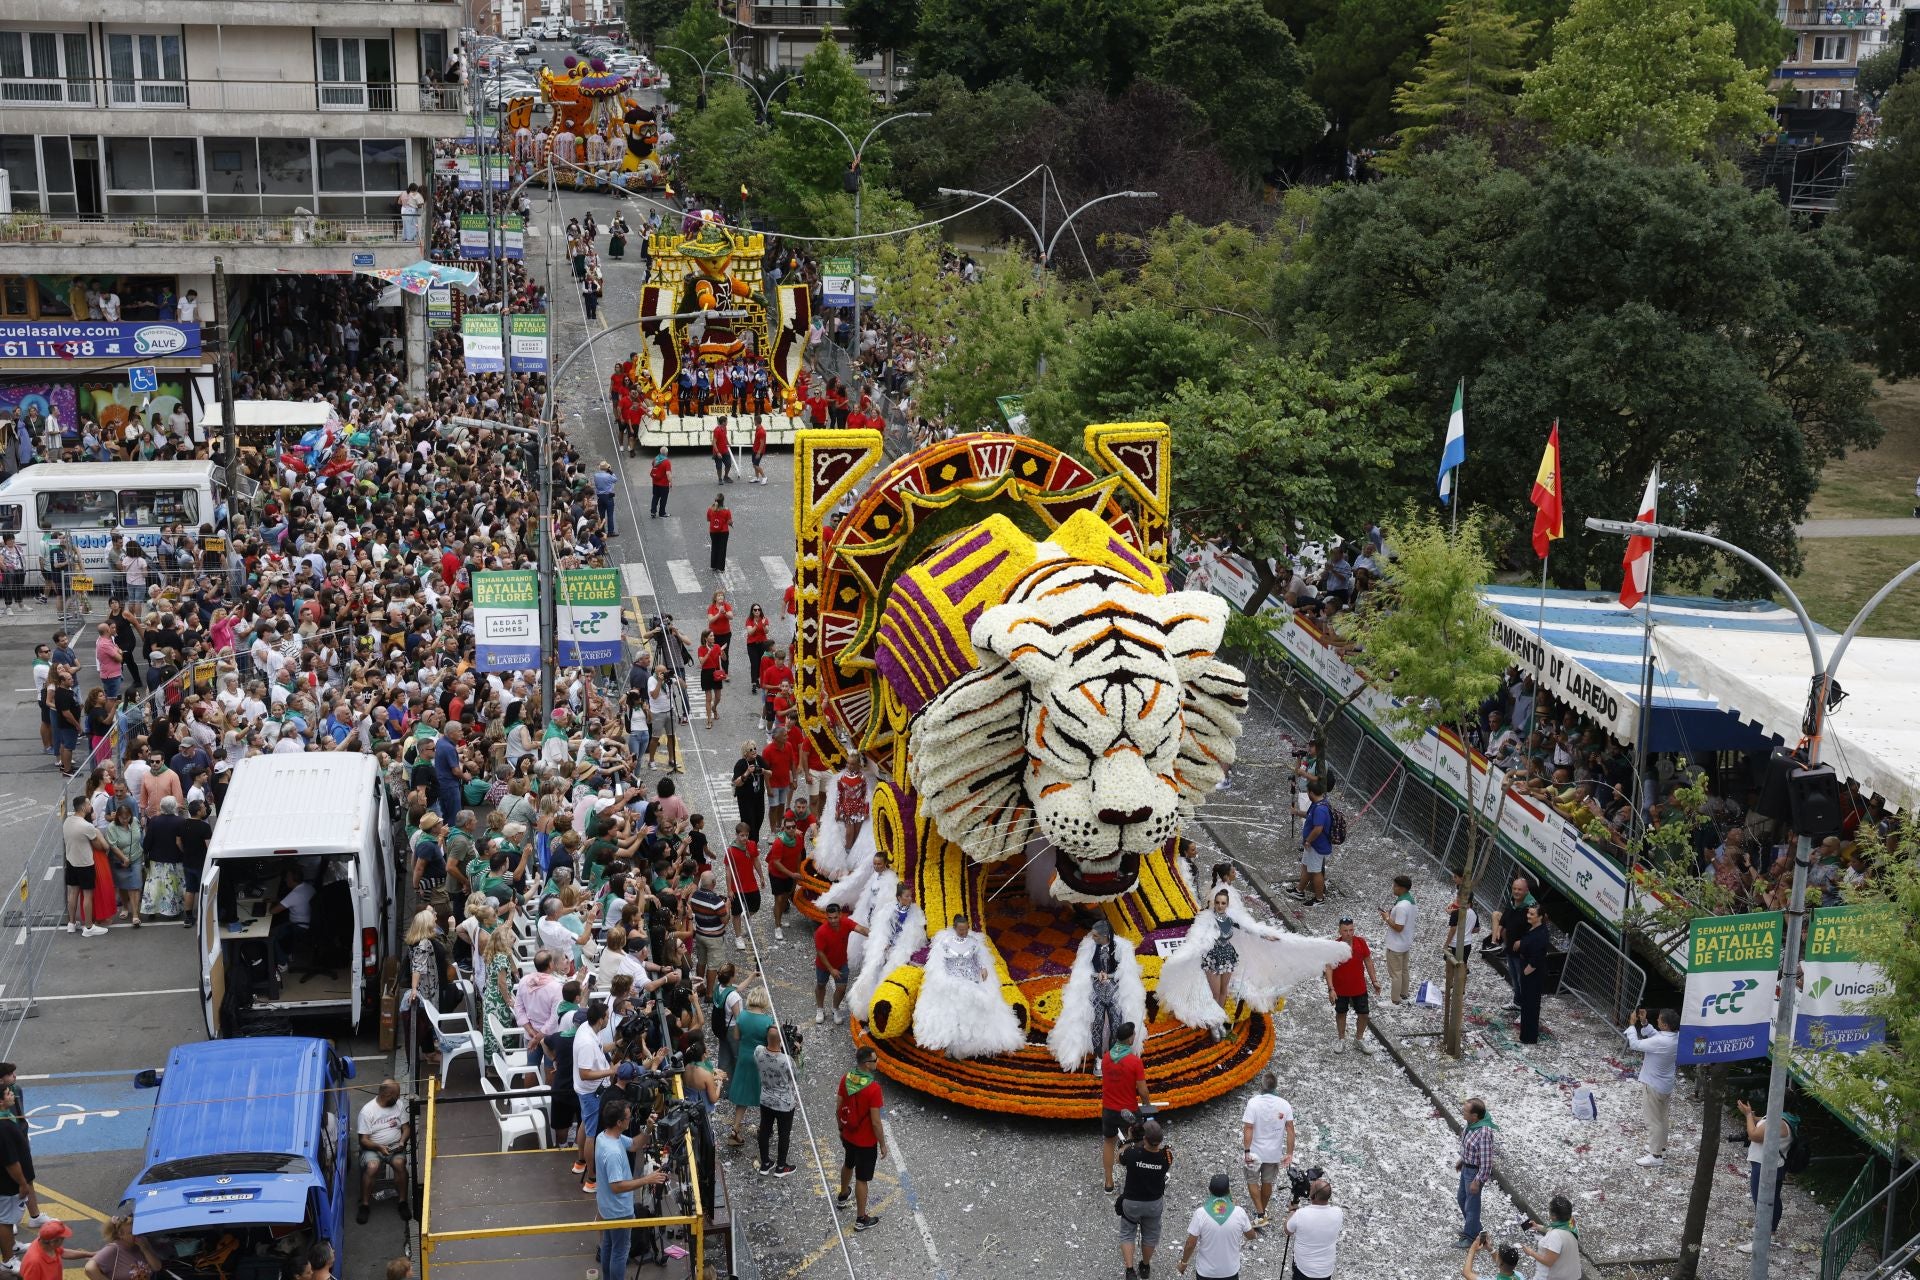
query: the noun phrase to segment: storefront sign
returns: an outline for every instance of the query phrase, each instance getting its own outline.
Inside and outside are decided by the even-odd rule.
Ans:
[[[1686,984],[1682,1002],[1678,1062],[1682,1065],[1743,1060],[1768,1055],[1781,953],[1782,913],[1767,912],[1741,915],[1698,917],[1690,924]]]
[[[477,669],[484,672],[533,670],[539,668],[541,647],[537,574],[531,570],[475,572],[472,576]]]
[[[470,373],[496,373],[505,371],[502,319],[499,315],[467,314],[462,319],[462,335],[465,370]]]
[[[196,323],[0,320],[0,360],[19,360],[194,357],[201,355],[200,325]]]
[[[427,292],[427,314],[429,327],[433,329],[450,329],[453,325],[454,313],[451,289],[445,285],[430,285]]]
[[[557,662],[563,666],[598,666],[619,663],[622,655],[620,576],[615,569],[576,569],[560,573],[555,608],[558,643]]]

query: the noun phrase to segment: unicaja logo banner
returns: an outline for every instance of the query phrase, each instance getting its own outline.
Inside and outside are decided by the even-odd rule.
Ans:
[[[1886,1041],[1884,1003],[1895,994],[1885,971],[1870,959],[1877,930],[1899,925],[1884,906],[1843,906],[1814,910],[1809,921],[1802,997],[1796,1007],[1794,1041],[1797,1047],[1824,1052],[1856,1053]]]

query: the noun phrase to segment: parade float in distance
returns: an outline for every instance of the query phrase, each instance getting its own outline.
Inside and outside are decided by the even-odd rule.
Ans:
[[[1283,993],[1348,955],[1346,943],[1295,936],[1251,918],[1234,888],[1212,893],[1187,830],[1231,764],[1248,695],[1242,674],[1219,657],[1228,606],[1212,594],[1168,590],[1169,431],[1160,422],[1088,426],[1083,462],[1028,437],[989,432],[942,441],[885,465],[881,432],[803,429],[796,438],[797,624],[794,670],[802,733],[835,775],[803,879],[809,916],[837,901],[870,930],[852,949],[854,1031],[890,1077],[975,1108],[1066,1118],[1098,1115],[1101,1086],[1093,1070],[1119,1022],[1143,1029],[1147,1085],[1159,1107],[1190,1106],[1243,1085],[1267,1063]],[[852,770],[870,780],[870,818],[858,825],[837,821],[838,780]]]

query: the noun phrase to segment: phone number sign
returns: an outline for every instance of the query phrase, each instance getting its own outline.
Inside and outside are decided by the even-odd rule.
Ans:
[[[194,357],[201,355],[201,325],[194,323],[76,321],[30,321],[0,320],[0,360],[92,359]]]

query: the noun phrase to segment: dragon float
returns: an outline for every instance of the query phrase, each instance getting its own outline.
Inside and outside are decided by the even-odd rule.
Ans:
[[[1152,1098],[1163,1107],[1200,1103],[1250,1080],[1270,1057],[1274,1011],[1287,989],[1347,956],[1347,944],[1286,934],[1249,917],[1234,890],[1200,886],[1185,828],[1230,766],[1248,693],[1241,673],[1219,658],[1227,606],[1216,596],[1168,588],[1169,432],[1163,423],[1090,425],[1083,438],[1090,465],[1029,437],[988,432],[939,442],[884,467],[880,432],[806,429],[796,436],[797,629],[794,671],[801,730],[830,769],[875,767],[870,819],[849,845],[829,806],[803,874],[809,916],[838,901],[871,930],[854,952],[853,1025],[890,1077],[976,1108],[1060,1117],[1097,1116],[1101,1086],[1093,1071],[1117,1020],[1138,1024]],[[1234,948],[1231,975],[1220,975],[1221,938]]]

